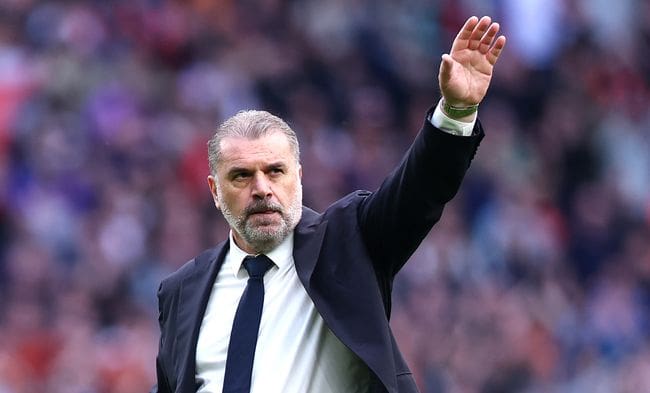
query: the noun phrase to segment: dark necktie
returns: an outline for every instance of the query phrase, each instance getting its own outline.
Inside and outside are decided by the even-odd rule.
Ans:
[[[249,393],[250,391],[253,362],[264,298],[264,289],[263,276],[274,263],[265,255],[259,255],[254,257],[250,256],[246,257],[243,264],[249,275],[248,282],[239,303],[233,322],[227,356],[224,380],[223,393]]]

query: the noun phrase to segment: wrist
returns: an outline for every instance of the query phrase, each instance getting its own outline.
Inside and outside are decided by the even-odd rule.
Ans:
[[[448,104],[444,98],[442,98],[441,103],[441,108],[446,115],[453,119],[467,122],[471,122],[475,117],[479,105],[477,104],[466,106],[462,106],[452,105]]]
[[[476,120],[477,114],[468,116],[474,118],[464,121],[450,118],[442,109],[442,100],[440,100],[435,109],[428,120],[435,127],[443,131],[454,135],[463,136],[469,136],[473,134],[474,129],[477,119]]]

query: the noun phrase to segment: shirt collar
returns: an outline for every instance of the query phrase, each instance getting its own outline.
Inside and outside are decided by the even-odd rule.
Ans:
[[[266,254],[280,270],[281,270],[290,265],[292,261],[293,242],[294,235],[292,230],[287,237],[275,248],[273,250]],[[250,255],[237,246],[234,240],[232,229],[229,235],[230,250],[229,248],[230,255],[235,262],[232,266],[232,274],[238,278],[244,278],[248,276],[243,265],[244,258]]]

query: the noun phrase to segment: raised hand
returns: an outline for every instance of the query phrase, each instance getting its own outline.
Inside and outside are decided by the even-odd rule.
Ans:
[[[445,102],[452,106],[459,107],[466,107],[478,104],[484,98],[490,83],[494,66],[500,55],[506,43],[506,38],[502,35],[496,38],[500,27],[498,23],[493,23],[490,17],[484,16],[480,20],[474,16],[468,19],[454,40],[450,54],[443,54],[439,74],[439,84]]]

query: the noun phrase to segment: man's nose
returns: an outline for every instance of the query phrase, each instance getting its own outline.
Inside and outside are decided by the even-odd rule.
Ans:
[[[254,174],[252,185],[252,192],[253,196],[262,199],[268,198],[268,197],[272,196],[272,190],[270,182],[266,175],[262,173]]]

